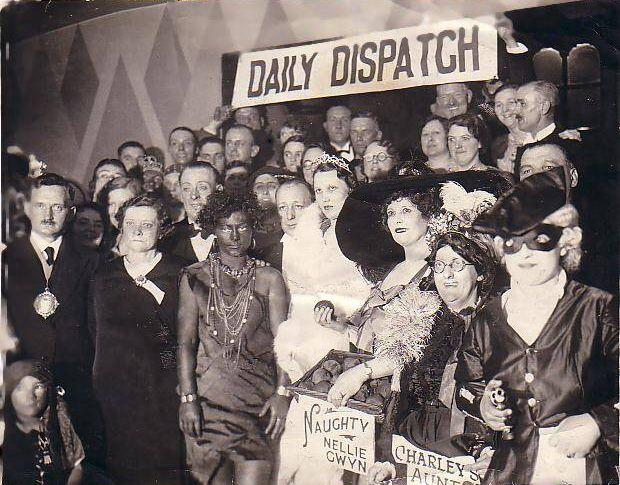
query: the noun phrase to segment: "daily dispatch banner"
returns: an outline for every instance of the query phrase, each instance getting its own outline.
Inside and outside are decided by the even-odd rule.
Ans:
[[[497,76],[497,32],[491,25],[470,19],[459,20],[368,34],[315,44],[247,53],[241,55],[238,61],[232,107],[239,107],[349,94],[389,90],[454,82],[481,81]]]

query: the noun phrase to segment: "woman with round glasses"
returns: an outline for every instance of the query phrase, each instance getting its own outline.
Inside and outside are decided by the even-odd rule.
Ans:
[[[348,324],[337,319],[332,325],[355,334],[355,344],[359,349],[373,353],[376,357],[365,365],[355,367],[341,374],[328,393],[328,400],[335,405],[344,405],[361,387],[367,380],[394,374],[394,380],[398,380],[402,369],[422,357],[421,349],[430,337],[435,313],[439,310],[440,301],[434,293],[419,290],[430,286],[425,277],[431,275],[427,259],[431,253],[429,242],[436,238],[437,230],[443,230],[437,222],[440,208],[438,190],[440,185],[450,180],[457,182],[455,199],[468,195],[467,190],[484,189],[499,194],[508,184],[500,173],[474,173],[470,172],[448,175],[431,174],[414,178],[390,180],[363,186],[351,195],[343,209],[343,218],[337,227],[338,240],[344,254],[352,260],[375,266],[391,261],[391,268],[373,291],[362,308],[349,319]],[[333,312],[323,308],[316,316],[320,323],[329,327]],[[382,220],[377,220],[377,213],[382,213]],[[449,194],[443,187],[440,194]],[[415,309],[408,315],[406,309]]]
[[[398,152],[394,146],[388,141],[384,140],[379,140],[370,143],[365,150],[363,158],[363,170],[368,182],[375,182],[387,179],[390,172],[393,168],[399,164],[399,157]]]
[[[407,409],[409,413],[400,425],[397,432],[415,445],[448,456],[472,454],[478,459],[473,470],[483,469],[488,465],[490,453],[486,452],[481,457],[481,451],[492,443],[492,437],[479,422],[467,417],[457,409],[454,402],[456,357],[465,331],[469,326],[473,318],[491,294],[497,265],[490,244],[486,244],[479,235],[469,232],[451,231],[439,237],[429,258],[433,271],[434,285],[443,303],[434,323],[431,336],[422,356],[411,371],[406,382],[407,388],[400,391],[409,396]],[[369,474],[369,483],[375,484],[404,474],[396,469],[392,463],[375,463]],[[382,450],[381,454],[389,456],[389,450]],[[456,440],[461,446],[453,445]]]

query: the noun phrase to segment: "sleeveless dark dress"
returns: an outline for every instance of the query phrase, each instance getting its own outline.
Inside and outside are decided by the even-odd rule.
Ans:
[[[178,483],[178,475],[182,465],[182,443],[178,420],[179,399],[176,393],[175,318],[178,295],[177,281],[183,262],[175,257],[164,255],[147,277],[166,294],[160,305],[146,289],[137,286],[124,267],[123,258],[118,258],[108,263],[96,274],[93,288],[91,320],[95,335],[96,349],[94,368],[94,385],[99,404],[103,412],[107,443],[107,464],[109,473],[117,484],[167,484]]]
[[[224,323],[219,320],[207,322],[207,303],[211,284],[208,259],[183,269],[199,310],[199,345],[197,357],[196,378],[204,422],[201,436],[197,439],[186,437],[188,460],[193,471],[197,471],[215,457],[225,457],[231,460],[273,460],[273,443],[269,442],[264,432],[269,418],[258,418],[263,405],[275,392],[277,376],[273,347],[273,337],[269,323],[267,298],[255,292],[250,303],[247,321],[233,346],[234,350],[232,358],[224,355]]]

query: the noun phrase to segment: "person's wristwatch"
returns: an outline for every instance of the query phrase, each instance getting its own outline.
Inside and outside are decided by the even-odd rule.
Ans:
[[[292,394],[286,387],[281,385],[277,387],[276,394],[285,397],[290,397],[293,395]]]
[[[181,394],[180,397],[180,402],[183,403],[189,403],[193,402],[197,400],[197,395],[193,393],[190,393],[186,394]]]

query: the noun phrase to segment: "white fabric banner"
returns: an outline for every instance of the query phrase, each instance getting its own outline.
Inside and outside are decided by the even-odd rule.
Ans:
[[[470,18],[434,24],[361,35],[338,40],[292,47],[245,53],[240,56],[237,68],[232,106],[236,108],[246,106],[349,94],[382,91],[443,83],[487,80],[497,76],[497,31],[490,25]]]

